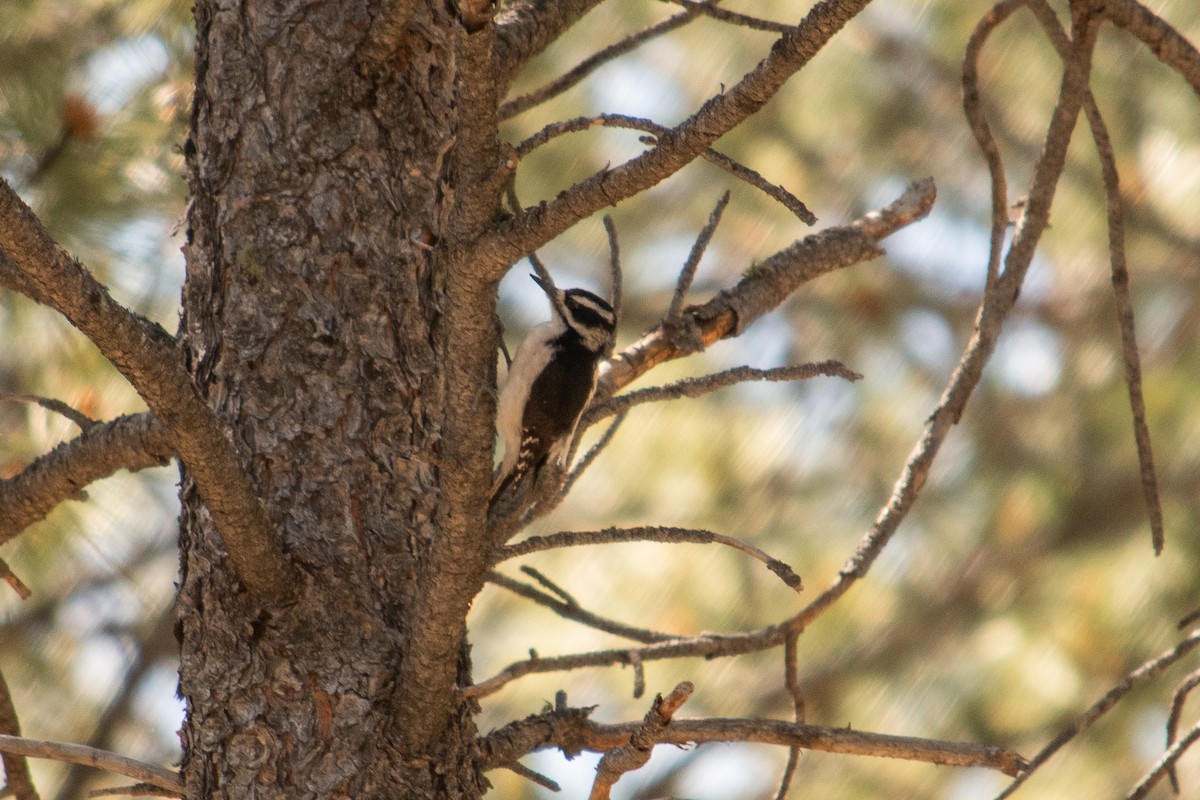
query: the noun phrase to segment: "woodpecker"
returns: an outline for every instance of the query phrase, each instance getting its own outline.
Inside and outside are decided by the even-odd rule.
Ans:
[[[598,366],[612,347],[616,323],[614,309],[607,301],[589,291],[576,288],[562,291],[535,275],[530,276],[550,299],[551,320],[532,329],[519,346],[509,367],[507,379],[499,397],[497,413],[497,430],[504,444],[504,454],[489,496],[489,506],[493,505],[501,492],[530,474],[536,477],[541,468],[552,459],[562,466],[580,418],[595,390]]]

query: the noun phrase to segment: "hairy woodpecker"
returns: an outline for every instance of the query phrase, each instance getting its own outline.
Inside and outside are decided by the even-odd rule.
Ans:
[[[579,288],[562,291],[534,275],[530,275],[551,301],[551,320],[532,329],[519,346],[509,367],[507,379],[499,397],[497,413],[497,427],[504,444],[504,455],[489,496],[489,505],[493,505],[500,493],[529,474],[534,475],[552,458],[562,466],[580,418],[594,392],[598,366],[612,346],[615,329],[615,315],[612,306],[599,296]]]

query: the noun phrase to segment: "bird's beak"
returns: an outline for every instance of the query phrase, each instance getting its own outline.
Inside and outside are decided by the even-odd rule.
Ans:
[[[553,300],[554,299],[562,293],[551,283],[545,281],[535,274],[530,274],[531,279]]]

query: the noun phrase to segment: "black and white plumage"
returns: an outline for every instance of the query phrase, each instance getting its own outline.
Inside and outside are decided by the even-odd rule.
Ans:
[[[580,418],[594,392],[598,366],[612,346],[615,329],[615,315],[612,306],[599,296],[582,289],[560,290],[535,276],[531,276],[551,300],[551,320],[532,329],[519,346],[509,367],[508,377],[499,397],[497,413],[497,428],[504,445],[504,455],[490,494],[490,502],[494,503],[500,492],[529,474],[535,475],[551,459],[562,465]]]

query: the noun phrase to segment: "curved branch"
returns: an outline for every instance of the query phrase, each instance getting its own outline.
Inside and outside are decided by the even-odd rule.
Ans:
[[[801,579],[789,565],[770,556],[760,549],[735,538],[705,530],[658,526],[647,526],[627,529],[610,528],[596,531],[574,531],[531,537],[515,544],[500,548],[495,555],[496,563],[536,552],[559,548],[649,541],[654,542],[673,543],[721,544],[738,550],[762,562],[790,587],[797,591],[801,590]]]
[[[671,129],[647,119],[618,114],[603,114],[593,117],[580,117],[549,124],[514,147],[517,157],[522,158],[547,142],[562,135],[589,130],[598,126],[643,131],[657,137],[669,133]],[[739,179],[758,189],[781,204],[802,221],[809,225],[815,224],[816,217],[799,198],[780,185],[772,183],[759,173],[711,147],[699,153],[701,157]],[[656,140],[645,136],[641,141],[648,144],[654,144]]]
[[[0,761],[3,765],[7,792],[18,800],[40,800],[32,780],[26,759],[22,754],[10,753],[0,751]],[[13,704],[7,682],[0,672],[0,734],[20,737],[20,723]]]
[[[87,430],[97,423],[96,421],[64,402],[51,398],[28,394],[18,394],[0,393],[0,400],[35,404],[47,410],[57,413],[71,421],[83,431]]]
[[[638,642],[645,643],[672,640],[674,636],[652,630],[639,628],[600,616],[586,610],[572,600],[559,599],[497,572],[493,572],[488,576],[488,581],[515,594],[550,609],[560,616],[588,627]]]
[[[16,736],[0,735],[0,752],[53,760],[95,767],[144,782],[178,795],[182,795],[184,788],[180,775],[174,771],[124,756],[95,748],[80,745],[30,739]]]
[[[512,219],[481,238],[471,255],[493,279],[499,279],[519,258],[536,249],[592,213],[654,186],[699,156],[720,137],[762,108],[790,77],[806,65],[842,27],[865,8],[871,0],[824,0],[816,4],[800,24],[778,38],[767,57],[730,89],[709,99],[695,114],[660,137],[654,148],[615,168],[602,171],[561,192],[556,198]]]
[[[0,180],[0,283],[60,312],[81,331],[133,386],[166,431],[173,448],[196,481],[200,495],[213,518],[242,581],[253,595],[269,603],[282,599],[293,586],[281,544],[220,420],[200,397],[184,366],[173,338],[160,327],[120,306],[100,283],[55,242],[36,216],[5,181]]]
[[[79,497],[82,488],[123,468],[134,471],[166,464],[175,455],[166,433],[155,421],[152,414],[145,413],[123,416],[109,422],[94,424],[72,441],[62,443],[36,460],[15,476],[0,481],[0,544],[4,544],[29,526],[41,520],[63,501]]]
[[[493,63],[498,85],[503,86],[511,82],[521,67],[551,44],[569,28],[603,0],[514,0],[496,18]]]
[[[1147,8],[1134,0],[1106,0],[1102,5],[1101,13],[1112,22],[1145,43],[1159,60],[1182,76],[1200,97],[1200,51],[1170,25]]]

